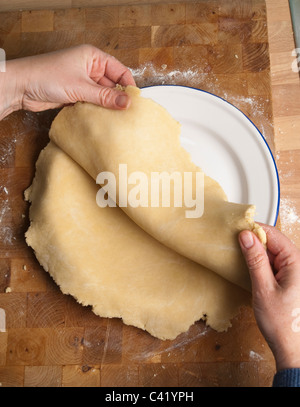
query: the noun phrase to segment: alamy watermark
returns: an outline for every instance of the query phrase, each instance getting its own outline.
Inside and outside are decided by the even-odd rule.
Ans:
[[[107,171],[99,173],[95,182],[102,186],[97,193],[96,197],[96,201],[99,207],[113,207],[117,206],[117,196],[118,198],[118,207],[150,207],[154,208],[159,207],[186,207],[185,218],[198,218],[202,216],[204,211],[204,172],[177,172],[169,173],[165,171],[161,172],[151,172],[150,176],[142,171],[136,171],[128,174],[127,164],[119,164],[118,174],[119,186],[117,192],[117,181],[114,173]]]
[[[291,55],[297,58],[294,60],[293,61],[291,65],[292,71],[296,73],[300,72],[300,48],[296,48],[292,51]]]
[[[292,322],[291,328],[293,332],[300,332],[300,308],[294,308],[292,311],[291,315],[292,317],[296,317]]]
[[[0,308],[0,332],[6,332],[6,314],[4,309],[2,308]]]
[[[6,54],[4,50],[5,49],[0,48],[0,72],[6,72]]]

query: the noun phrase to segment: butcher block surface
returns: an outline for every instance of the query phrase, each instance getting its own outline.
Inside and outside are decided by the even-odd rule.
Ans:
[[[257,326],[251,308],[244,309],[232,322],[232,326],[227,332],[217,333],[200,321],[173,341],[162,341],[137,328],[124,325],[121,320],[100,318],[93,314],[90,308],[81,306],[71,297],[62,294],[49,275],[39,265],[32,251],[25,243],[24,234],[28,227],[28,205],[23,198],[23,192],[31,183],[37,158],[42,148],[47,145],[49,128],[57,111],[35,113],[20,111],[7,116],[0,124],[0,382],[2,386],[185,386],[271,386],[275,367],[273,357]],[[30,11],[17,11],[0,13],[0,46],[5,50],[8,59],[43,53],[79,44],[90,43],[113,55],[131,68],[138,86],[158,84],[179,84],[206,90],[224,98],[242,110],[262,132],[275,156],[271,85],[269,44],[265,1],[260,0],[228,1],[212,1],[154,4]]]

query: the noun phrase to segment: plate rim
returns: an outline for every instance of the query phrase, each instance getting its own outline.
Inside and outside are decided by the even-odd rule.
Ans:
[[[256,130],[262,140],[268,151],[272,160],[273,166],[275,171],[277,184],[277,200],[275,218],[272,226],[276,226],[279,217],[280,201],[281,196],[280,183],[279,174],[275,159],[270,147],[265,138],[259,129],[249,117],[245,113],[232,103],[220,96],[208,91],[185,85],[163,84],[157,85],[150,85],[144,86],[140,88],[141,90],[151,88],[162,88],[160,87],[181,88],[191,90],[193,90],[210,95],[226,103],[233,108],[249,121],[250,123]]]

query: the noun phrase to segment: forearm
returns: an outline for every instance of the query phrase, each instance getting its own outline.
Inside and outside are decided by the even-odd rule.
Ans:
[[[0,73],[0,121],[14,111],[21,109],[22,107],[23,92],[24,92],[22,84],[23,80],[22,64],[20,60],[14,60],[6,62],[6,71]]]

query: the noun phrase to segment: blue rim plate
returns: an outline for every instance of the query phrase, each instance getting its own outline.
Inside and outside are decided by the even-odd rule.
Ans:
[[[202,90],[183,86],[171,85],[148,86],[142,89],[142,96],[151,98],[167,109],[174,118],[181,123],[182,127],[180,140],[183,147],[189,152],[194,163],[203,169],[206,174],[218,181],[224,190],[229,201],[239,203],[254,204],[256,208],[256,221],[275,226],[278,217],[280,198],[280,187],[278,173],[275,161],[269,146],[261,133],[251,120],[235,106],[216,95]]]

